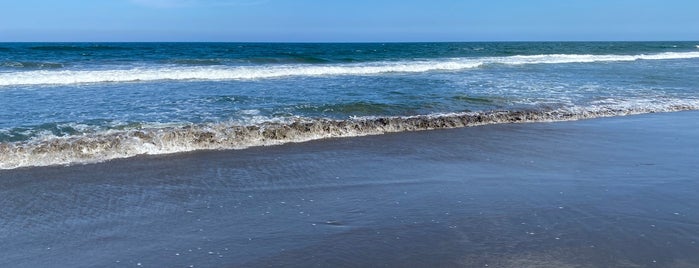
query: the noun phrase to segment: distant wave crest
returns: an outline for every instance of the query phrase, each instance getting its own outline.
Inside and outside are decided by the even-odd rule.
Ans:
[[[53,45],[33,46],[28,48],[32,50],[47,51],[103,51],[124,50],[132,50],[128,47],[116,46],[105,45],[99,44],[95,44],[93,45]]]
[[[330,64],[286,64],[242,66],[217,66],[218,62],[185,62],[189,64],[202,65],[215,64],[211,66],[166,66],[113,70],[41,70],[7,73],[0,73],[0,86],[23,85],[51,85],[89,83],[124,82],[170,80],[246,80],[265,79],[295,76],[310,76],[368,75],[386,73],[417,73],[433,71],[451,71],[477,68],[486,65],[499,65],[552,64],[652,60],[663,60],[699,58],[699,52],[669,52],[660,54],[640,55],[603,55],[557,54],[499,57],[465,58],[454,58],[434,60],[392,61],[362,63]]]
[[[63,63],[49,62],[24,62],[8,61],[6,62],[0,62],[0,68],[5,67],[3,68],[22,69],[57,69],[65,67]]]
[[[533,122],[562,121],[657,112],[667,112],[687,110],[699,110],[699,100],[674,100],[661,103],[602,105],[545,110],[495,111],[422,115],[416,116],[362,117],[340,120],[301,118],[244,125],[229,123],[216,123],[173,127],[164,127],[111,131],[75,136],[56,137],[52,136],[21,142],[0,143],[0,169],[10,169],[19,167],[56,165],[97,162],[146,154],[165,154],[197,150],[238,149],[254,146],[274,145],[292,142],[298,142],[335,137],[347,137],[382,134],[386,133],[464,127],[491,124]]]
[[[173,59],[165,61],[167,63],[186,66],[201,66],[214,65],[239,64],[313,64],[328,63],[331,61],[315,57],[253,57],[251,58],[228,59],[224,58],[204,58],[182,59]]]

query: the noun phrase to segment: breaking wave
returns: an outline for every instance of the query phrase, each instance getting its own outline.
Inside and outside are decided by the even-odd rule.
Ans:
[[[336,137],[350,137],[409,131],[455,128],[492,124],[563,121],[647,113],[689,110],[699,110],[699,100],[678,100],[655,104],[650,103],[642,104],[597,105],[548,110],[502,111],[472,112],[410,116],[373,117],[360,117],[343,120],[300,118],[291,118],[285,121],[268,122],[252,125],[239,125],[232,123],[214,123],[210,124],[111,131],[76,136],[56,137],[48,137],[21,142],[0,143],[0,169],[11,169],[21,167],[91,163],[146,154],[165,154],[198,150],[239,149],[255,146],[263,146]]]
[[[188,64],[202,65],[213,64],[212,66],[159,66],[129,69],[107,70],[39,70],[14,73],[0,73],[0,86],[23,85],[43,85],[118,82],[153,81],[164,80],[250,80],[297,76],[330,76],[353,75],[368,75],[386,73],[417,73],[433,71],[452,71],[477,68],[488,65],[560,64],[567,63],[581,63],[650,60],[663,60],[699,58],[699,52],[667,52],[658,54],[643,55],[603,55],[557,54],[499,57],[465,58],[455,58],[432,60],[390,61],[363,63],[331,64],[285,64],[257,66],[216,66],[217,62],[200,62],[196,60]]]

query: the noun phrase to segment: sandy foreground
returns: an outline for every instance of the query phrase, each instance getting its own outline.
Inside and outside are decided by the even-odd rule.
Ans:
[[[142,156],[97,164],[0,170],[0,266],[8,267],[292,267],[564,267],[699,267],[699,112],[693,111],[550,123],[509,124],[336,139],[226,151],[207,151],[161,156]]]

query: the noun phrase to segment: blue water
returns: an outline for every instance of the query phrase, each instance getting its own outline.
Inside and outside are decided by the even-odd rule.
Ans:
[[[255,145],[296,141],[289,133],[273,142],[259,142],[228,133],[231,128],[252,126],[264,129],[271,124],[288,125],[294,122],[342,121],[366,118],[404,118],[419,116],[439,117],[446,114],[527,111],[592,114],[605,111],[604,115],[643,112],[659,112],[699,108],[699,42],[584,42],[546,43],[394,43],[324,44],[198,43],[0,43],[0,168],[96,161],[145,153],[167,153],[200,149],[238,148]],[[317,137],[374,134],[383,130],[358,131],[350,133],[326,133]],[[182,134],[188,129],[198,130],[197,135]],[[201,133],[214,135],[204,142]],[[311,139],[312,133],[300,140]],[[46,151],[59,153],[47,156]]]

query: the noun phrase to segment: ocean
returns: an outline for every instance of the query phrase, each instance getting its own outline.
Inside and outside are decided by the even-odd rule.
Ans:
[[[146,154],[166,154],[205,149],[235,149],[335,137],[347,137],[407,131],[502,123],[570,120],[608,116],[699,109],[699,43],[691,42],[499,42],[495,43],[358,43],[354,44],[276,43],[0,43],[0,169],[11,169],[21,167],[91,163]]]
[[[0,43],[0,267],[598,267],[699,267],[699,57],[699,42],[620,42],[506,43],[368,43],[346,44],[174,43]]]

